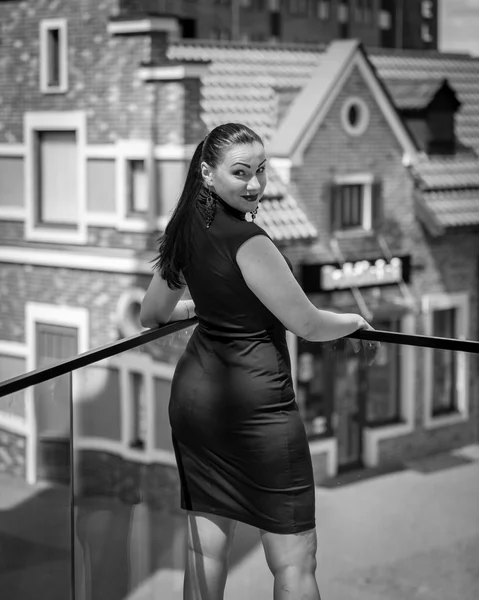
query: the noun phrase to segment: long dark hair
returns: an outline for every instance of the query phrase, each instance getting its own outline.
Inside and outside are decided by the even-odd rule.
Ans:
[[[201,162],[205,162],[212,168],[216,168],[221,162],[225,153],[232,145],[241,144],[250,144],[256,142],[263,144],[261,137],[248,127],[242,124],[228,123],[215,127],[197,147],[191,160],[183,190],[166,227],[164,234],[159,241],[159,254],[155,261],[154,267],[167,282],[170,289],[178,289],[185,284],[181,276],[181,271],[188,257],[192,209],[194,208],[194,203],[204,185],[201,172]]]

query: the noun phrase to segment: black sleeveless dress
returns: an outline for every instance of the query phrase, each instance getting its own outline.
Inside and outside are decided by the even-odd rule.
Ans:
[[[315,501],[313,475],[309,447],[293,391],[290,360],[284,326],[247,287],[235,259],[238,248],[252,236],[268,234],[217,196],[217,211],[210,228],[206,228],[203,200],[201,194],[194,209],[191,236],[191,257],[182,270],[195,305],[199,321],[177,365],[172,383],[169,414],[182,491],[181,508],[225,516],[274,533],[289,534],[309,530],[315,526]]]

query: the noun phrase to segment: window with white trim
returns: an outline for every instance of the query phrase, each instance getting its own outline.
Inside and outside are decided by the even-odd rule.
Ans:
[[[38,182],[38,200],[36,218],[37,224],[44,225],[60,226],[64,228],[75,228],[78,222],[79,213],[78,206],[78,151],[76,134],[75,130],[65,131],[37,131],[35,140]]]
[[[152,186],[155,186],[154,162],[152,156],[152,148],[150,142],[143,140],[118,140],[118,147],[117,183],[118,195],[118,213],[117,224],[120,230],[137,231],[144,231],[152,228],[154,224],[151,218],[154,209],[150,204],[150,199],[153,195]]]
[[[42,93],[65,93],[68,89],[68,44],[67,19],[48,19],[40,21],[40,88]]]
[[[370,176],[347,176],[337,178],[331,187],[330,200],[331,233],[345,232],[368,232],[380,225],[379,220],[382,201],[380,182],[375,180]]]
[[[126,164],[127,174],[127,181],[128,213],[133,215],[142,214],[147,214],[149,202],[148,195],[148,184],[146,160],[142,159],[127,159]]]
[[[432,401],[432,416],[457,412],[458,408],[458,399],[457,380],[458,366],[457,364],[458,354],[452,351],[435,349],[433,353]],[[432,314],[432,335],[436,337],[454,338],[456,330],[457,308],[447,308],[434,310]]]
[[[448,423],[450,419],[463,419],[467,417],[468,411],[468,359],[467,354],[450,350],[434,349],[425,349],[425,411],[426,425]],[[428,296],[424,299],[426,326],[426,334],[438,337],[458,339],[467,337],[469,324],[469,298],[467,293],[437,294]]]
[[[84,216],[86,205],[86,182],[84,152],[86,129],[86,118],[84,112],[63,112],[25,113],[26,165],[26,237],[33,240],[59,242],[86,243],[86,228]]]

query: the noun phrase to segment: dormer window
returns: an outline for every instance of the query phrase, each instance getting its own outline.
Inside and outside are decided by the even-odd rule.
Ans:
[[[68,75],[67,52],[68,47],[67,38],[67,23],[66,19],[48,19],[40,22],[40,88],[42,93],[65,93],[68,89]]]
[[[454,154],[456,145],[455,134],[455,116],[461,104],[454,90],[446,79],[429,77],[424,79],[400,79],[387,81],[387,86],[403,119],[416,142],[419,149],[429,154]]]

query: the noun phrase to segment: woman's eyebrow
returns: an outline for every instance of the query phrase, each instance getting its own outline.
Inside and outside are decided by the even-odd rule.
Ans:
[[[234,166],[238,164],[245,166],[248,168],[251,168],[251,165],[247,164],[248,163],[237,162],[232,165],[233,166]],[[260,163],[259,167],[260,167],[265,163],[267,159],[265,159]]]

